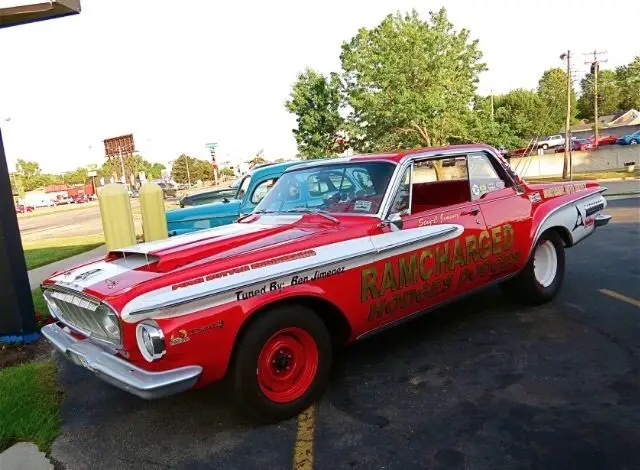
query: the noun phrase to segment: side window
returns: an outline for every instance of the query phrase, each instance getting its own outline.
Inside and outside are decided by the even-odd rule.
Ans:
[[[412,186],[411,209],[412,214],[439,209],[445,207],[470,201],[469,180],[466,156],[454,156],[443,158],[422,160],[414,163],[411,182]]]
[[[258,184],[253,193],[251,197],[251,201],[253,204],[257,204],[266,196],[277,180],[277,178],[271,178],[266,180],[265,180]]]
[[[390,214],[400,214],[402,215],[409,214],[410,194],[411,172],[411,167],[408,167],[403,175],[398,189],[391,205]]]
[[[493,191],[501,190],[506,187],[505,181],[498,173],[486,154],[482,153],[468,155],[468,161],[472,199],[475,200],[482,198],[483,195]]]
[[[246,176],[242,181],[240,185],[240,188],[238,192],[237,198],[239,199],[243,199],[246,192],[249,186],[251,178],[250,176]]]
[[[342,191],[347,190],[353,187],[351,181],[346,177],[345,172],[332,172],[329,174],[329,178],[334,187]]]

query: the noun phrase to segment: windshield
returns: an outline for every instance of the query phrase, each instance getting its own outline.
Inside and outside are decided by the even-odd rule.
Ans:
[[[343,164],[328,165],[294,171],[283,174],[273,188],[257,207],[255,212],[293,212],[300,209],[315,209],[335,213],[374,214],[378,212],[388,185],[395,168],[394,164],[387,162],[350,162]]]
[[[229,187],[230,188],[234,188],[234,189],[239,187],[242,180],[242,178],[237,178],[237,179],[233,181]]]

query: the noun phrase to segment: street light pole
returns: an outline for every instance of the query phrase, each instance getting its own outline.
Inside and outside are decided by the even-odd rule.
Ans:
[[[123,160],[122,151],[120,146],[118,146],[118,151],[121,167],[122,177],[121,175],[121,180],[123,184],[126,184],[125,169]]]

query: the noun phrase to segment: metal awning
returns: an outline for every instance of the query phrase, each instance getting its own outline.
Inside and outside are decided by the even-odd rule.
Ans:
[[[71,15],[79,13],[81,9],[80,4],[80,0],[52,0],[48,1],[28,0],[0,0],[0,29],[8,27]]]

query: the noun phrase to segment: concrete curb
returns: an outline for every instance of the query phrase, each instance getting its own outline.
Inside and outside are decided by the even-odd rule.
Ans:
[[[0,470],[54,470],[54,466],[44,453],[39,451],[38,447],[34,443],[21,442],[14,445],[0,454]]]

